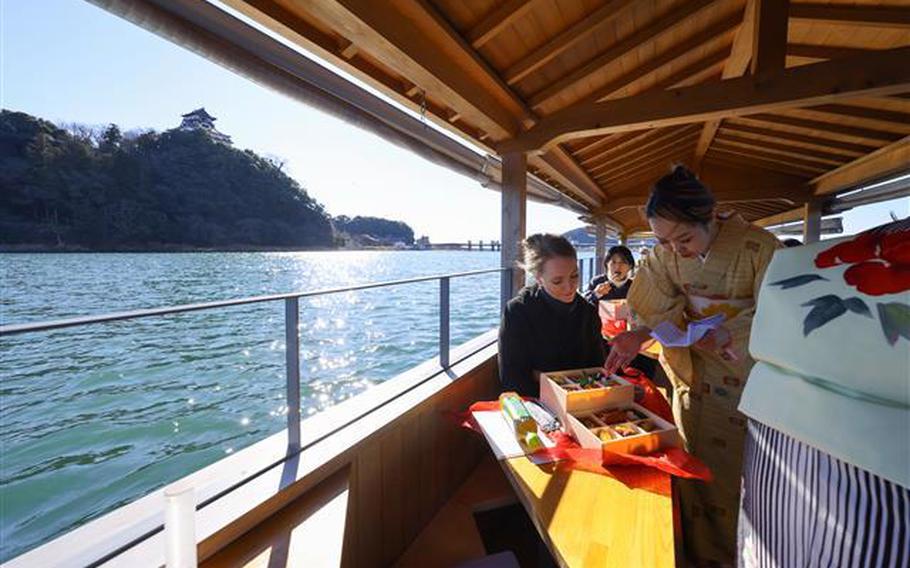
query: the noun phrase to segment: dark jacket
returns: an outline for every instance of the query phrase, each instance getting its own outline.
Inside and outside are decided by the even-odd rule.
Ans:
[[[605,352],[600,333],[600,322],[597,309],[578,294],[572,304],[566,304],[549,296],[538,284],[523,288],[517,296],[509,301],[505,309],[499,331],[499,364],[500,382],[504,391],[512,390],[526,396],[539,396],[539,385],[534,376],[534,371],[552,371],[588,367],[600,367],[605,361]]]
[[[607,274],[601,274],[591,280],[585,293],[585,298],[591,303],[596,305],[599,300],[615,300],[626,299],[632,283],[632,278],[627,279],[625,283],[619,287],[613,285],[610,291],[605,295],[598,297],[595,293],[596,287],[605,282],[609,281]]]

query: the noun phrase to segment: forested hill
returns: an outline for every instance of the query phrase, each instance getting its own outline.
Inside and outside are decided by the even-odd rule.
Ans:
[[[333,246],[333,230],[330,216],[297,182],[284,173],[279,165],[256,154],[215,142],[202,131],[147,132],[125,137],[114,124],[102,132],[66,130],[25,113],[0,111],[0,245],[32,245],[95,250],[181,248],[206,248],[217,249],[287,247],[304,248]]]

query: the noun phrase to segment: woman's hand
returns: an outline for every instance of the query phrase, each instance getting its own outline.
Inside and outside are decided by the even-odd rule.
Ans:
[[[594,290],[595,294],[598,298],[605,296],[610,293],[612,289],[612,285],[608,282],[605,282],[598,285]]]
[[[610,343],[610,352],[604,365],[604,373],[609,376],[626,366],[637,356],[640,351],[642,346],[648,338],[650,330],[643,329],[639,329],[634,331],[623,332],[612,339]]]
[[[735,361],[739,359],[732,348],[733,346],[733,339],[731,334],[728,329],[722,325],[710,331],[700,340],[694,345],[703,350],[719,353],[723,359]]]

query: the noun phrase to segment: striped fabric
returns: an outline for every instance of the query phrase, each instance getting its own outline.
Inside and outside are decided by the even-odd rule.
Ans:
[[[763,567],[881,567],[910,568],[910,490],[839,460],[758,422],[750,420],[747,433],[738,537],[738,563],[741,568]],[[895,441],[879,440],[883,452]]]

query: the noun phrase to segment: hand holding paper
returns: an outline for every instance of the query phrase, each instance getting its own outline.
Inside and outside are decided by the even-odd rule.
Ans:
[[[724,314],[717,314],[710,317],[690,322],[685,332],[681,330],[671,322],[662,322],[653,328],[650,335],[666,347],[689,347],[695,344],[711,331],[719,327],[725,319]]]

